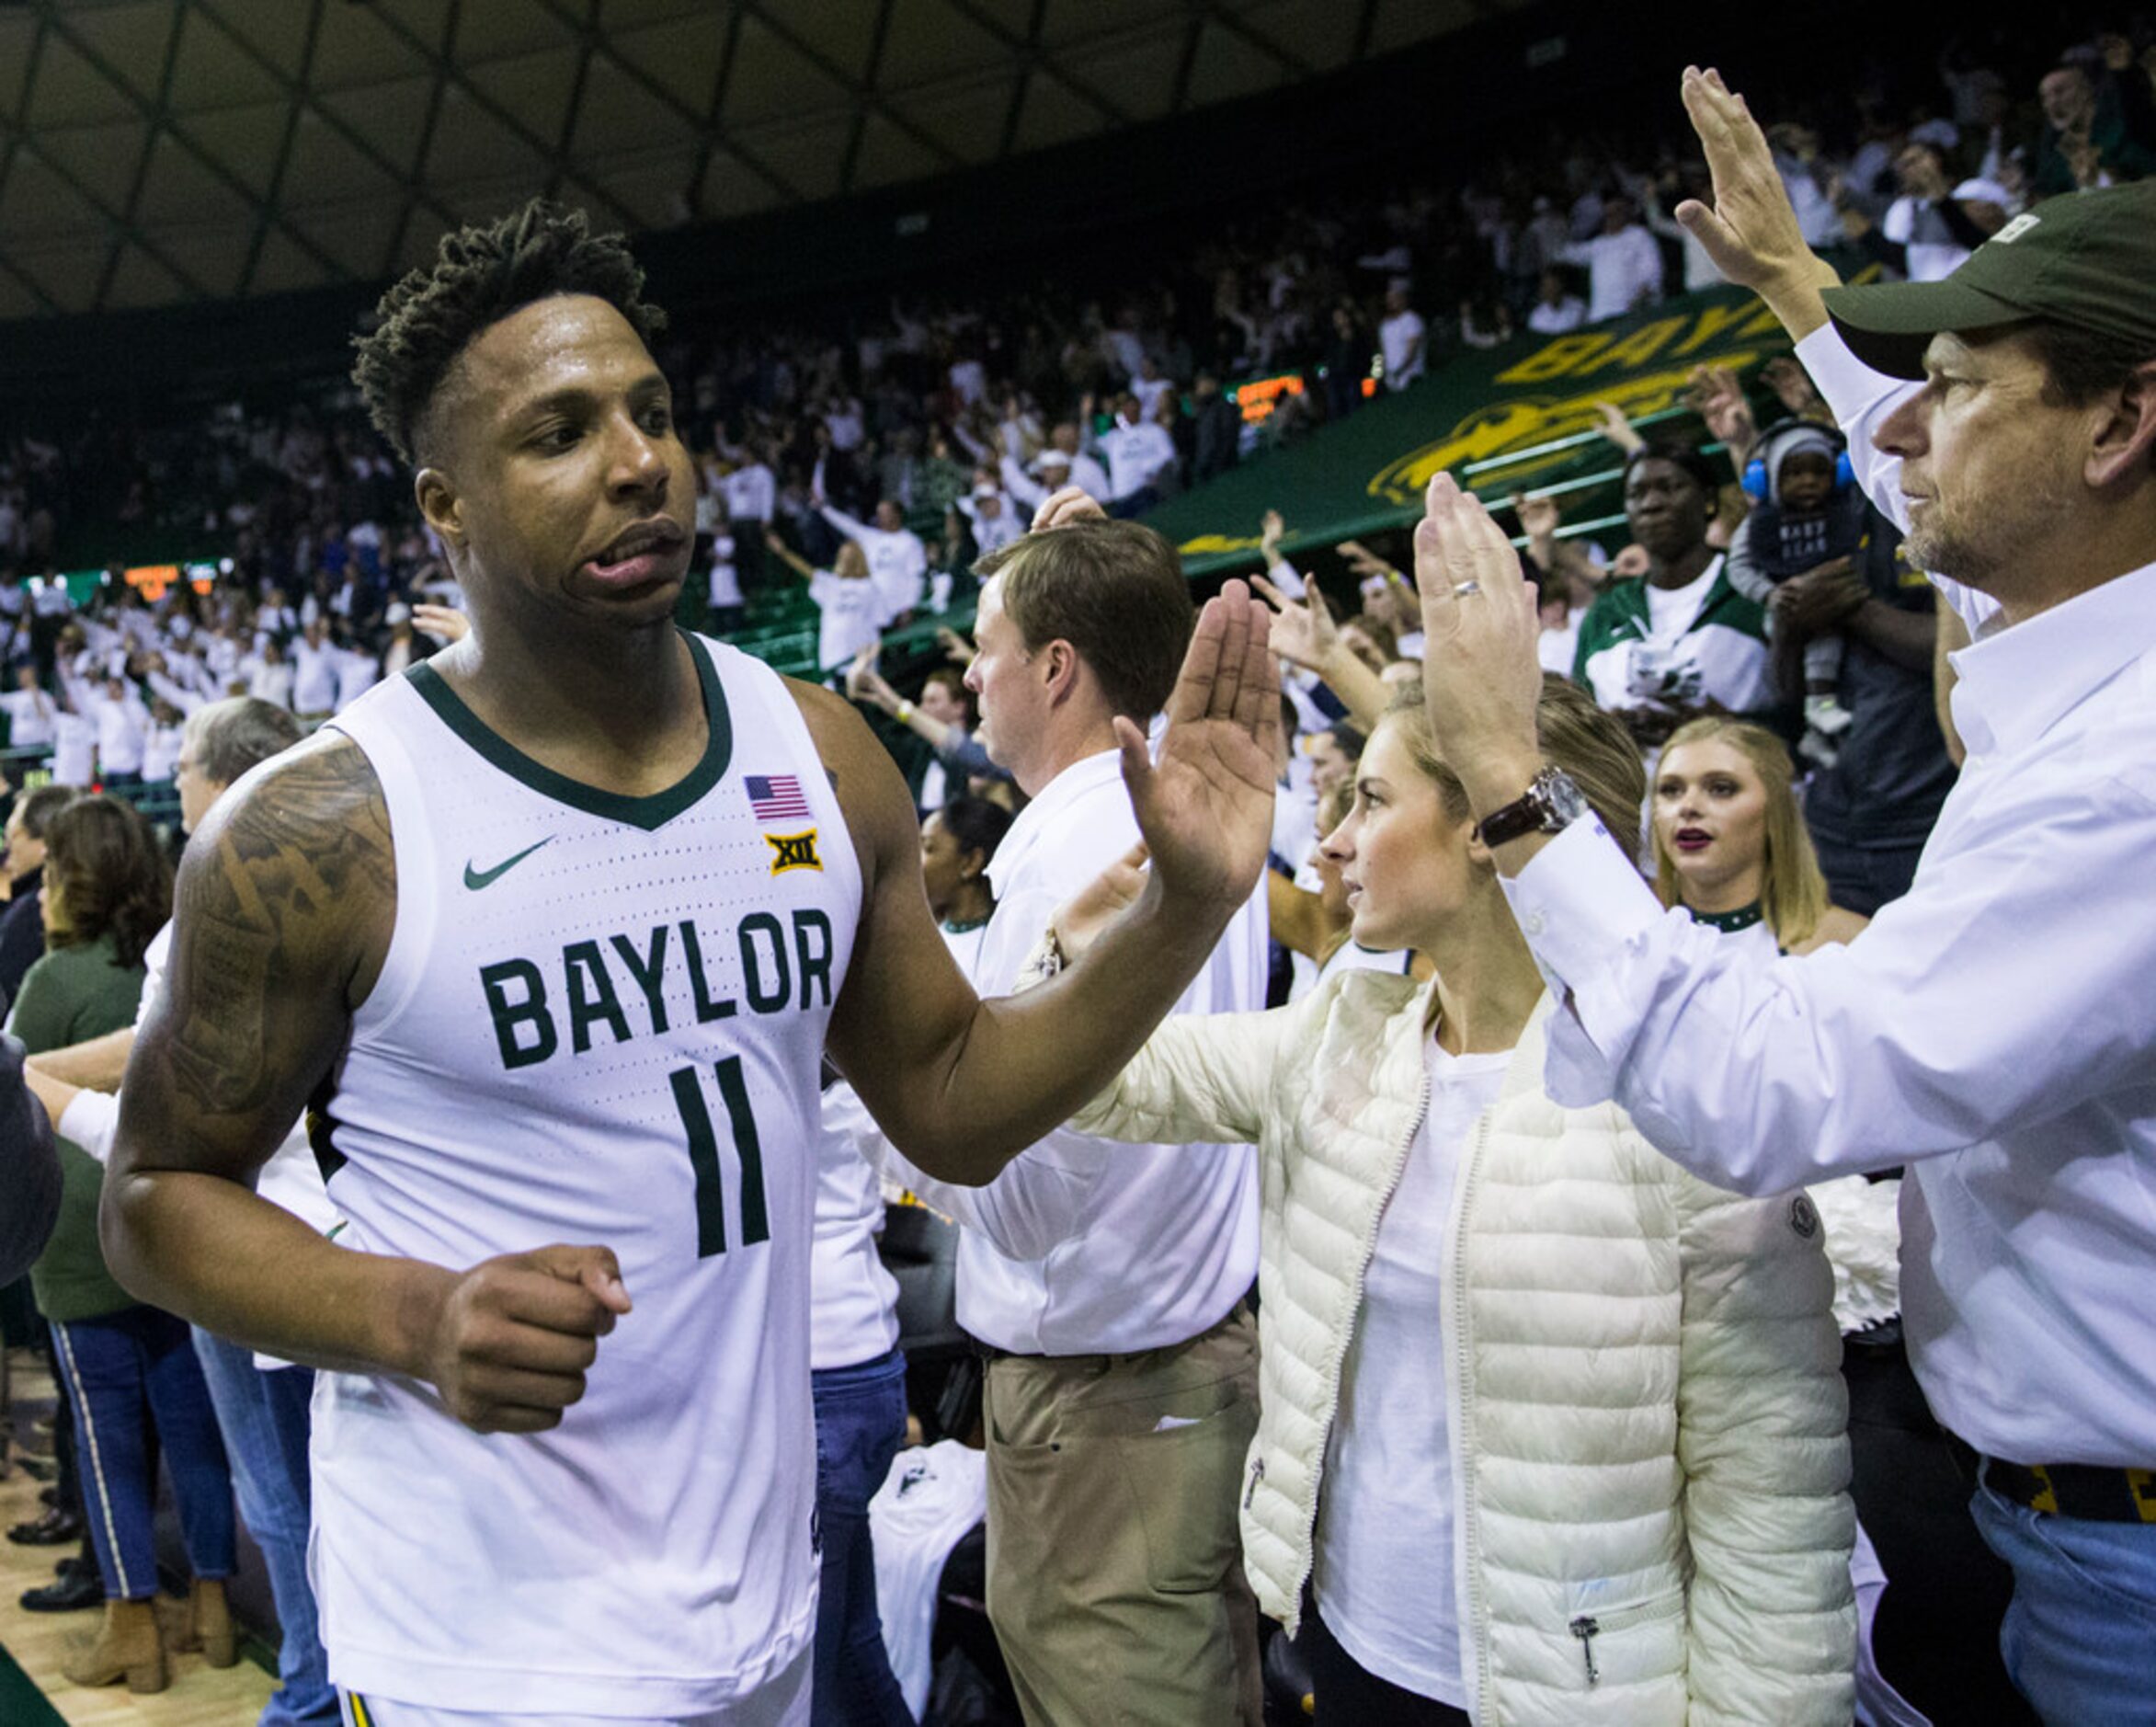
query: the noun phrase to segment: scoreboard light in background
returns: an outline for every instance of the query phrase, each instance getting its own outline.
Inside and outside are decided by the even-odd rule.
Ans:
[[[1240,382],[1228,392],[1229,397],[1238,406],[1245,424],[1260,424],[1272,415],[1282,395],[1301,395],[1306,385],[1299,372]]]
[[[145,600],[154,603],[163,599],[171,586],[184,578],[196,593],[206,596],[211,592],[212,582],[222,566],[217,561],[199,560],[182,566],[170,564],[132,566],[122,570],[122,578],[128,586],[140,591]]]
[[[177,565],[152,565],[128,567],[121,572],[126,585],[138,590],[146,601],[155,602],[163,598],[170,586],[180,579],[180,570]]]
[[[1302,395],[1306,387],[1303,375],[1297,372],[1240,382],[1226,392],[1229,400],[1237,405],[1245,424],[1257,425],[1270,417],[1276,409],[1283,395]],[[1375,378],[1365,377],[1360,381],[1360,394],[1366,399],[1374,397],[1378,388]]]

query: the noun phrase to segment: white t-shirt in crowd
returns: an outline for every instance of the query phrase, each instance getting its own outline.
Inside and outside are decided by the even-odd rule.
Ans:
[[[737,468],[721,482],[729,518],[736,521],[751,521],[761,524],[770,521],[776,502],[776,484],[770,468],[759,461]]]
[[[879,625],[920,605],[926,589],[927,563],[925,546],[918,535],[906,529],[888,531],[866,524],[827,504],[820,509],[827,521],[861,546],[869,565],[873,585],[880,598]]]
[[[96,775],[97,726],[92,720],[72,713],[60,713],[54,718],[55,736],[51,761],[52,783],[86,788]]]
[[[713,609],[739,607],[744,602],[736,561],[736,542],[730,532],[714,534],[708,580],[708,602]]]
[[[48,746],[55,742],[59,710],[51,696],[44,691],[15,690],[0,695],[0,709],[5,709],[10,719],[9,748],[17,749]]]
[[[818,664],[826,672],[845,665],[862,648],[878,641],[883,604],[873,578],[842,578],[830,571],[817,571],[808,583],[809,596],[821,611],[818,644]]]
[[[1527,315],[1526,325],[1531,331],[1540,334],[1561,334],[1576,329],[1585,321],[1587,314],[1586,303],[1577,295],[1567,294],[1554,305],[1538,301]]]
[[[1671,647],[1697,616],[1721,569],[1723,560],[1717,556],[1692,582],[1676,589],[1665,589],[1649,584],[1646,592],[1650,626],[1647,639],[1657,647]]]
[[[932,1676],[931,1651],[938,1586],[950,1554],[969,1531],[984,1521],[987,1512],[986,1456],[954,1440],[944,1440],[934,1446],[901,1450],[869,1508],[878,1610],[890,1664],[909,1710],[918,1720],[925,1715]]]
[[[1325,1626],[1363,1668],[1397,1686],[1457,1707],[1466,1703],[1454,1577],[1454,1496],[1440,1316],[1454,1189],[1463,1148],[1477,1118],[1496,1101],[1511,1052],[1451,1057],[1432,1040],[1427,1046],[1430,1103],[1397,1185],[1381,1216],[1329,1438],[1317,1524],[1313,1585]]]
[[[1163,427],[1143,419],[1136,425],[1119,424],[1100,438],[1100,447],[1107,459],[1111,497],[1118,501],[1130,497],[1152,484],[1157,475],[1175,460],[1173,439]]]
[[[1658,243],[1645,227],[1636,223],[1611,234],[1600,234],[1567,247],[1564,256],[1569,261],[1587,265],[1591,285],[1587,317],[1592,322],[1623,315],[1644,297],[1649,300],[1660,297],[1664,280],[1664,261]]]
[[[1427,362],[1424,320],[1410,308],[1385,319],[1378,326],[1386,388],[1397,391],[1424,374]]]
[[[337,662],[337,686],[335,707],[340,712],[381,680],[382,670],[380,664],[372,655],[354,649],[343,651]]]
[[[1559,629],[1545,628],[1538,636],[1537,646],[1538,662],[1543,671],[1570,678],[1576,663],[1580,612],[1570,612],[1565,626]]]
[[[882,1262],[875,1240],[882,1231],[884,1207],[878,1173],[858,1150],[852,1130],[868,1120],[867,1110],[850,1086],[838,1081],[822,1092],[810,1282],[811,1367],[817,1371],[852,1367],[875,1360],[897,1345],[899,1331],[895,1311],[899,1286]]]
[[[1167,378],[1146,380],[1134,375],[1128,382],[1128,390],[1139,401],[1142,417],[1148,421],[1153,419],[1158,403],[1162,397],[1170,395],[1175,387],[1174,382]]]
[[[302,638],[292,645],[292,704],[297,713],[311,715],[328,714],[337,704],[340,649],[327,643],[315,646]]]

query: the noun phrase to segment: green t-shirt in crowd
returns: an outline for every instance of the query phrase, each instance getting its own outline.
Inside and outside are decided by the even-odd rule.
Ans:
[[[7,1026],[33,1057],[133,1025],[145,975],[142,965],[121,967],[111,937],[50,951],[27,974]],[[38,1307],[46,1319],[66,1322],[98,1318],[135,1304],[106,1267],[98,1239],[97,1218],[103,1167],[70,1141],[61,1139],[58,1146],[63,1178],[63,1203],[52,1238],[29,1274]]]

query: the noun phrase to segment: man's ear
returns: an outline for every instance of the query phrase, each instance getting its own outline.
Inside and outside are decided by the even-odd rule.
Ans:
[[[1041,649],[1037,657],[1044,666],[1047,690],[1052,698],[1060,700],[1075,692],[1082,663],[1074,646],[1066,639],[1056,637]]]
[[[2102,487],[2141,475],[2151,464],[2151,452],[2156,450],[2156,359],[2136,366],[2118,393],[2104,399],[2084,468],[2085,478],[2092,486]]]
[[[461,497],[446,470],[428,465],[415,475],[414,496],[425,522],[452,549],[462,549],[464,538]]]

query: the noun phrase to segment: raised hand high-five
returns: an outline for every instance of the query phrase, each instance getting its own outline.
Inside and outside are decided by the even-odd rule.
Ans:
[[[1442,471],[1426,490],[1426,514],[1414,533],[1416,576],[1424,623],[1423,684],[1432,728],[1448,764],[1460,778],[1478,818],[1519,796],[1540,766],[1535,718],[1543,680],[1537,654],[1539,625],[1535,590],[1525,578],[1517,553],[1480,501]]]
[[[1766,140],[1741,97],[1729,90],[1717,71],[1687,66],[1681,83],[1682,98],[1705,152],[1712,179],[1713,205],[1687,199],[1671,213],[1702,244],[1726,279],[1755,289],[1794,337],[1800,339],[1828,321],[1819,291],[1840,283],[1835,270],[1809,250]]]
[[[1203,608],[1165,714],[1168,723],[1155,761],[1143,729],[1121,715],[1114,722],[1124,779],[1142,835],[1153,860],[1152,876],[1164,892],[1189,901],[1238,906],[1254,891],[1270,844],[1279,726],[1280,689],[1277,659],[1269,641],[1270,614],[1240,580],[1231,580]]]

